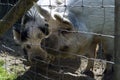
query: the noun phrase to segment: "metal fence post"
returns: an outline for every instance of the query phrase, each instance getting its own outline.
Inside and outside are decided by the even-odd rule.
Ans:
[[[116,80],[120,80],[120,0],[115,0],[115,35],[114,44],[115,42],[114,47],[114,52],[115,50],[114,57],[114,62],[115,60],[114,69],[114,74],[113,79]]]

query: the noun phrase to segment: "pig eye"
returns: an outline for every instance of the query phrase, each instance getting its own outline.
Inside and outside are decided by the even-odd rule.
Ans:
[[[44,21],[48,22],[47,21],[46,18]]]
[[[45,27],[49,27],[49,25],[47,24],[45,24]]]
[[[61,31],[62,34],[67,34],[69,32],[66,30]]]
[[[26,46],[27,49],[31,49],[31,47],[28,43]]]
[[[70,29],[60,29],[59,32],[60,33],[64,35],[70,33],[69,30]]]

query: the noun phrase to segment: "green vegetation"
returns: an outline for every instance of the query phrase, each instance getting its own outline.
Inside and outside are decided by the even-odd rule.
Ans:
[[[11,73],[7,71],[4,67],[4,61],[2,60],[0,60],[0,80],[15,80],[16,76],[16,74],[15,73]]]

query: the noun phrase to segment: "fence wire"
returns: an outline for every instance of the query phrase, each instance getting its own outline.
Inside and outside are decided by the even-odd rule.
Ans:
[[[37,72],[37,68],[35,66],[35,70],[30,70],[30,73],[34,74],[34,79],[31,79],[31,76],[28,75],[24,77],[28,78],[28,80],[37,80],[37,78],[35,77],[39,76],[47,80],[55,80],[57,79],[51,78],[49,76],[49,66],[51,66],[55,68],[59,68],[60,70],[57,72],[63,75],[58,77],[60,78],[58,80],[64,80],[64,75],[66,75],[67,73],[65,73],[63,69],[64,68],[70,69],[74,71],[77,69],[73,67],[72,67],[68,65],[69,66],[61,65],[62,62],[60,58],[58,61],[58,64],[50,63],[43,60],[38,59],[34,58],[34,59],[37,63],[41,63],[46,64],[47,68],[46,66],[46,70],[45,74],[41,74],[40,72]],[[105,0],[99,0],[101,1],[101,5],[93,5],[91,6],[87,4],[85,4],[84,0],[78,0],[78,1],[82,1],[81,5],[80,6],[78,5],[75,6],[69,5],[70,6],[66,5],[67,1],[65,0],[63,0],[64,5],[56,5],[58,6],[52,5],[52,4],[51,0],[49,0],[49,3],[51,4],[47,5],[40,5],[43,7],[50,7],[52,10],[52,7],[65,7],[64,14],[66,13],[67,8],[72,7],[78,7],[82,8],[82,9],[84,13],[84,8],[102,8],[103,10],[103,17],[102,30],[101,32],[103,32],[104,27],[105,29],[106,19],[106,13],[105,9],[108,8],[114,8],[114,6],[112,5],[106,5],[104,4]],[[68,54],[76,57],[81,58],[92,61],[100,62],[104,63],[115,64],[114,62],[101,59],[91,58],[81,55],[73,53],[69,53],[57,50],[53,48],[49,47],[41,46],[43,47],[47,49],[48,49],[64,54]],[[63,31],[69,33],[74,33],[72,34],[76,33],[85,34],[96,36],[106,37],[109,38],[114,39],[114,35],[110,35],[99,33],[90,32],[86,31],[88,32],[84,31],[70,31],[61,29],[60,31]],[[7,45],[6,42],[2,43],[2,39],[0,43],[1,45],[0,49],[2,46],[1,53],[1,54],[5,52],[2,52],[2,50],[6,50],[10,51],[15,54],[17,54],[15,53],[21,54],[21,52],[19,52],[16,50],[14,50],[14,47],[10,47],[15,44],[9,45]],[[7,0],[7,2],[3,3],[2,0],[0,0],[0,8],[2,7],[3,6],[7,6],[7,8],[6,8],[7,10],[9,5],[9,9],[15,5],[15,3],[13,4],[10,3],[10,0]],[[27,44],[31,45],[32,44],[34,46],[39,46],[39,44],[35,45],[37,44],[33,44],[32,42],[30,43],[25,44],[27,45]],[[6,35],[5,40],[10,40],[12,38],[8,38],[11,36],[7,36]],[[0,14],[1,17],[0,18],[1,18],[0,21],[3,21],[2,18],[5,14]],[[28,68],[27,69],[25,64],[24,67],[23,65],[25,71],[27,72]],[[13,59],[13,62],[17,63],[16,62],[17,58]],[[0,80],[3,80],[4,77],[0,77]],[[73,74],[74,76],[78,76],[78,74]],[[5,62],[8,62],[6,61],[7,57],[5,57]],[[6,13],[10,10],[8,10],[4,12],[6,12]],[[7,23],[10,21],[4,21]],[[21,25],[21,24],[16,23],[16,24]],[[17,74],[18,74],[16,70],[15,72]],[[2,10],[0,9],[0,13]],[[52,11],[51,9],[51,13],[52,15]],[[72,74],[73,73],[69,73],[68,74]],[[75,1],[77,2],[75,4],[79,2]],[[9,55],[9,53],[6,54]],[[60,53],[59,55],[61,56]],[[24,56],[26,56],[25,54]],[[9,66],[5,66],[7,67]],[[8,68],[4,68],[6,69]],[[63,71],[61,71],[62,69]],[[16,1],[17,3],[17,0]],[[37,67],[37,64],[36,65]]]

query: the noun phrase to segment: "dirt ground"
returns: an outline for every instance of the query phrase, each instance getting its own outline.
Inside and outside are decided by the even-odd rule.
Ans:
[[[16,45],[13,39],[11,28],[10,31],[9,29],[7,33],[6,33],[1,37],[0,38],[0,60],[3,60],[5,62],[4,66],[7,71],[11,73],[11,72],[15,72],[16,74],[20,75],[24,73],[28,67],[27,66],[23,64],[23,60],[25,60],[23,57],[23,53],[21,47],[18,45]]]
[[[15,42],[14,42],[12,34],[11,29],[6,33],[5,33],[3,37],[0,37],[0,59],[1,59],[5,60],[6,64],[6,69],[11,72],[14,71],[16,71],[18,75],[23,75],[21,76],[29,79],[24,79],[27,80],[40,80],[38,79],[45,80],[74,80],[72,79],[77,80],[94,80],[94,79],[91,78],[87,76],[87,77],[84,75],[79,74],[81,73],[80,71],[85,69],[85,68],[87,64],[87,60],[86,59],[82,59],[82,64],[80,68],[80,58],[70,59],[57,59],[50,64],[44,63],[46,62],[39,61],[33,64],[30,65],[32,66],[28,66],[24,64],[23,65],[23,61],[25,61],[25,59],[23,57],[23,51],[22,51],[20,46],[15,44]],[[93,71],[95,75],[95,80],[100,80],[102,80],[102,76],[105,69],[106,63],[99,62],[95,61],[94,67]],[[43,76],[41,77],[39,79],[39,76]],[[52,79],[49,79],[50,76]],[[18,78],[18,80],[19,80],[20,76]],[[70,76],[71,74],[72,76],[72,77]],[[31,77],[32,75],[33,77],[33,78]],[[54,77],[56,79],[53,79]]]

